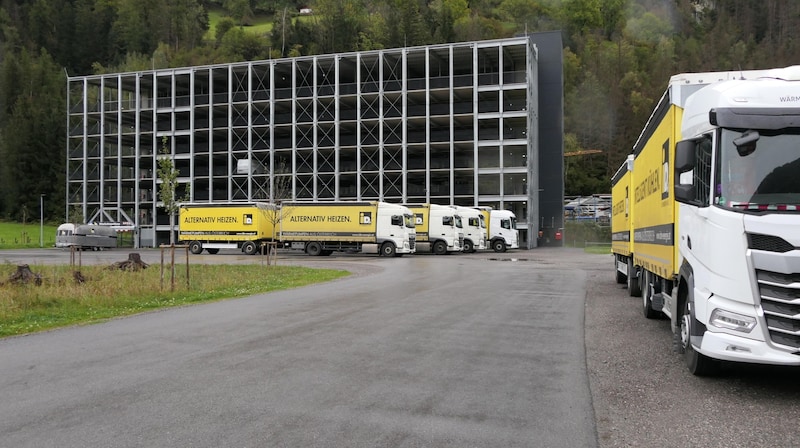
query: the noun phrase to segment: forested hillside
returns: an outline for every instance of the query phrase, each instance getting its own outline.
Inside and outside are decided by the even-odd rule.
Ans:
[[[66,107],[66,76],[160,68],[507,37],[526,32],[563,30],[566,151],[598,150],[602,152],[566,158],[566,194],[585,194],[609,192],[609,177],[628,153],[671,75],[679,72],[770,68],[800,63],[800,2],[773,0],[311,0],[0,0],[0,218],[38,219],[40,194],[45,194],[45,215],[56,221],[64,218]],[[300,8],[312,8],[313,14],[300,15]],[[210,17],[222,17],[211,24]]]

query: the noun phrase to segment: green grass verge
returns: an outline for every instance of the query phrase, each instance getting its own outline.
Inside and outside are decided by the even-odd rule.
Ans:
[[[586,253],[597,254],[611,254],[611,244],[606,245],[604,244],[597,244],[595,245],[588,245],[583,248]]]
[[[57,226],[45,223],[41,228],[39,222],[29,222],[25,224],[13,222],[8,222],[0,221],[0,249],[40,248],[40,237],[42,237],[44,247],[52,247],[55,242],[55,237]]]
[[[31,270],[43,277],[41,286],[10,284],[0,285],[0,337],[25,334],[71,325],[91,323],[152,310],[213,301],[287,289],[335,279],[349,275],[347,271],[286,266],[237,265],[190,265],[188,288],[186,282],[186,265],[176,265],[175,291],[170,291],[171,284],[168,269],[162,292],[160,267],[154,265],[137,272],[110,270],[105,266],[83,266],[80,273],[88,280],[83,284],[76,283],[70,266],[31,266]],[[0,281],[6,281],[18,268],[6,262],[0,266]]]

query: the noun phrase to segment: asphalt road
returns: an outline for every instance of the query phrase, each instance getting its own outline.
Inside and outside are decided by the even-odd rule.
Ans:
[[[596,428],[584,353],[583,314],[587,274],[581,269],[514,258],[528,253],[495,256],[331,257],[314,263],[353,267],[360,275],[312,287],[153,313],[0,341],[0,444],[11,447],[138,446],[437,447],[596,446]],[[123,252],[86,253],[113,260],[126,259]],[[286,256],[284,262],[311,262],[307,257]]]
[[[356,274],[346,279],[291,291],[164,311],[0,341],[0,447],[132,446],[441,447],[731,447],[800,447],[800,369],[762,366],[727,366],[720,378],[700,378],[689,375],[680,357],[672,353],[668,320],[647,320],[641,315],[640,302],[614,281],[611,256],[585,254],[582,250],[546,248],[500,254],[417,256],[389,259],[367,256],[310,257],[282,253],[278,263],[346,268]],[[64,252],[48,251],[0,251],[0,262],[37,264],[57,262]],[[260,259],[231,253],[225,255],[192,257],[195,263],[254,263]],[[126,259],[127,251],[83,253],[83,263],[109,263]],[[147,262],[158,263],[159,251],[140,251]]]

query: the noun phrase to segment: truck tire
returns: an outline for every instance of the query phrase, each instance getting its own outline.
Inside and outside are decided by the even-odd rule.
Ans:
[[[443,241],[439,240],[434,243],[433,248],[433,253],[437,255],[443,255],[447,253],[447,244]]]
[[[689,371],[696,376],[712,376],[718,374],[721,366],[720,361],[714,359],[706,356],[695,351],[691,344],[691,336],[696,327],[699,323],[695,318],[691,309],[692,299],[692,294],[690,290],[689,295],[684,302],[682,311],[680,315],[679,330],[674,336],[677,349],[683,356]]]
[[[506,246],[505,242],[501,239],[497,239],[493,241],[492,242],[492,247],[495,252],[500,253],[505,252],[506,250]]]
[[[465,239],[464,241],[464,245],[463,252],[468,253],[470,253],[475,252],[474,245],[471,240]]]
[[[219,250],[218,248],[210,248],[205,250],[210,254],[216,254],[220,251]]]
[[[320,256],[322,253],[322,248],[320,243],[316,242],[311,242],[306,244],[305,252],[310,256]]]
[[[392,257],[396,256],[396,248],[394,244],[390,242],[385,242],[381,247],[381,256],[388,257]]]
[[[653,274],[646,270],[641,270],[641,295],[643,302],[643,314],[646,319],[654,319],[659,317],[660,312],[653,309],[652,304],[652,297],[654,290],[652,283],[653,283]]]
[[[638,297],[641,293],[641,286],[639,276],[636,275],[636,271],[633,263],[633,259],[632,257],[628,259],[628,285],[629,295],[632,297]]]
[[[189,249],[191,253],[196,255],[201,253],[203,249],[202,244],[198,241],[191,241],[189,244]]]
[[[246,241],[242,246],[242,250],[244,254],[249,255],[254,255],[257,251],[257,247],[255,243],[251,241]]]

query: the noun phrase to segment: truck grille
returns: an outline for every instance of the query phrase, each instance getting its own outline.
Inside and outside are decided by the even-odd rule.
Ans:
[[[782,253],[789,252],[796,248],[782,238],[775,236],[751,233],[747,233],[749,248],[762,251]]]
[[[761,304],[765,317],[770,337],[772,342],[800,350],[800,273],[785,274],[760,270],[756,270],[761,300]]]

